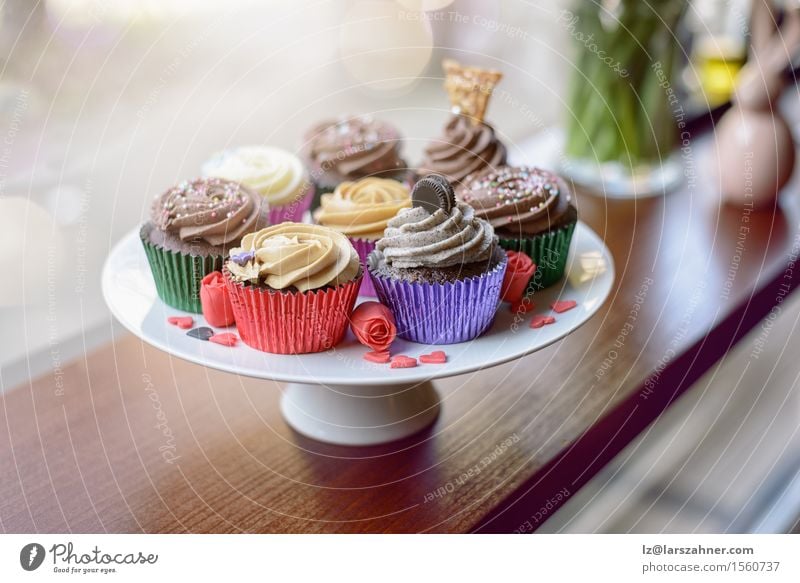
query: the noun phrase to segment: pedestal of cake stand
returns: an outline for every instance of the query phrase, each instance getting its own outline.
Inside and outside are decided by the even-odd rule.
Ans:
[[[409,384],[393,384],[373,386],[356,386],[292,383],[286,384],[281,401],[281,411],[286,422],[297,432],[310,438],[334,444],[367,446],[393,441],[415,434],[432,424],[439,414],[439,399],[431,381]]]

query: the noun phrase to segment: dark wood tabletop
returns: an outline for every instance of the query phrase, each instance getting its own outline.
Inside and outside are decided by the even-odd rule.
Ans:
[[[443,400],[442,415],[430,430],[399,443],[362,449],[325,445],[301,437],[287,428],[278,412],[281,384],[239,377],[183,362],[126,335],[62,369],[7,392],[0,401],[0,529],[6,532],[524,532],[534,530],[667,407],[743,335],[768,314],[795,286],[792,258],[800,248],[795,185],[787,187],[778,213],[721,208],[703,166],[709,140],[700,138],[693,146],[695,182],[665,197],[635,201],[612,201],[579,193],[579,215],[605,240],[616,261],[617,276],[612,295],[595,317],[565,340],[523,359],[485,371],[436,382]]]

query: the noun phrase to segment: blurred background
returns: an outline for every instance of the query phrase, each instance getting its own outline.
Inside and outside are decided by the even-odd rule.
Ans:
[[[210,154],[233,145],[265,142],[298,152],[304,130],[319,119],[349,113],[371,113],[394,123],[406,136],[405,156],[412,164],[419,160],[423,145],[440,132],[450,106],[442,86],[441,59],[448,56],[505,72],[486,115],[518,160],[533,136],[564,142],[562,125],[571,97],[569,71],[577,53],[568,15],[577,3],[564,0],[481,2],[474,0],[322,1],[290,0],[6,0],[0,7],[0,264],[3,276],[0,286],[0,391],[59,366],[111,338],[115,327],[102,299],[99,282],[102,265],[111,245],[144,220],[152,198],[174,183],[196,175]],[[795,327],[800,307],[794,302],[785,308],[762,356],[763,369],[751,369],[743,380],[733,352],[695,392],[676,407],[546,525],[547,530],[574,531],[788,530],[800,514],[797,373],[785,348],[799,346]],[[654,2],[676,6],[674,85],[689,116],[705,116],[727,103],[746,54],[750,0]],[[626,1],[600,3],[608,10],[625,10]],[[741,460],[759,460],[743,474]]]

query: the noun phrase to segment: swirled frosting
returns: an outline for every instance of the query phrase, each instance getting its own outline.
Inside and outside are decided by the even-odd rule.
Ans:
[[[475,124],[466,116],[456,115],[447,122],[443,137],[435,140],[426,147],[423,159],[420,165],[419,174],[432,173],[442,174],[452,182],[459,183],[468,175],[489,168],[496,168],[506,163],[506,147],[500,142],[491,126],[482,122]]]
[[[274,289],[281,290],[293,287],[301,292],[340,284],[353,280],[359,273],[359,259],[356,251],[345,236],[331,229],[316,225],[286,222],[245,235],[242,239],[241,246],[232,250],[226,266],[235,281],[266,285]]]
[[[572,194],[565,182],[554,173],[537,168],[524,166],[516,167],[507,166],[496,170],[488,170],[474,177],[469,178],[456,194],[460,200],[473,206],[478,216],[490,222],[497,230],[499,235],[519,236],[521,234],[534,234],[543,232],[576,219],[577,215],[572,203]]]
[[[279,148],[268,146],[243,146],[216,154],[203,165],[202,171],[205,176],[219,177],[238,182],[247,186],[263,197],[273,206],[283,206],[303,196],[310,187],[302,161],[295,155]]]
[[[204,178],[180,183],[155,199],[151,211],[151,218],[156,227],[168,233],[176,234],[183,241],[203,240],[211,245],[220,246],[238,242],[242,235],[256,227],[260,215],[267,207],[253,191],[235,182],[218,178]]]
[[[399,268],[432,267],[441,268],[485,261],[491,258],[495,243],[494,231],[491,225],[475,216],[475,211],[468,205],[459,203],[448,212],[440,209],[431,214],[424,207],[416,207],[402,210],[396,217],[389,221],[384,237],[377,241],[376,248],[382,252],[387,265]]]
[[[328,120],[317,124],[306,134],[307,154],[312,173],[331,175],[337,182],[357,179],[384,172],[403,169],[406,163],[400,157],[401,138],[400,133],[391,125],[368,116],[362,116]]]
[[[350,237],[372,240],[382,237],[387,224],[400,210],[411,206],[411,196],[406,186],[394,180],[370,177],[353,182],[341,182],[332,193],[321,195],[321,207],[315,212],[315,218],[319,224],[332,228]]]

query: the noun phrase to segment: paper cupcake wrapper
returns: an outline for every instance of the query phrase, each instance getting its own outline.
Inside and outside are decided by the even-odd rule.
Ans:
[[[247,285],[233,281],[228,270],[224,268],[223,273],[230,297],[237,329],[242,341],[251,347],[261,351],[279,354],[297,354],[321,352],[328,350],[340,342],[345,334],[363,276],[363,270],[355,280],[333,288],[303,292],[282,292],[251,285]]]
[[[201,313],[202,309],[200,300],[201,280],[208,274],[222,269],[224,259],[222,255],[199,256],[173,251],[154,244],[142,236],[140,231],[140,236],[154,278],[158,296],[165,303],[174,308],[188,312]]]
[[[269,219],[270,225],[276,225],[285,222],[302,222],[304,213],[309,209],[314,198],[316,189],[313,183],[311,187],[304,196],[285,205],[279,206],[270,206],[269,213]]]
[[[516,239],[499,238],[500,246],[507,250],[521,251],[529,255],[537,267],[528,289],[540,290],[557,283],[564,275],[570,243],[577,223],[574,222],[563,227],[532,237]]]
[[[350,242],[352,243],[358,254],[364,271],[366,272],[367,268],[367,258],[369,255],[375,248],[375,241],[350,238]],[[363,281],[359,293],[362,296],[376,297],[376,292],[370,277],[366,276]]]
[[[507,257],[498,248],[497,253],[499,264],[485,274],[460,281],[444,283],[409,282],[381,276],[369,271],[378,299],[391,310],[395,318],[398,336],[411,341],[430,345],[449,344],[469,341],[481,335],[491,326],[498,306],[500,290],[507,264]]]

